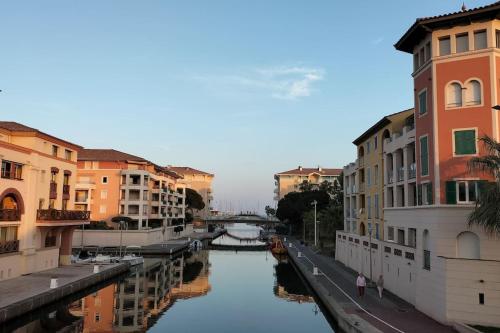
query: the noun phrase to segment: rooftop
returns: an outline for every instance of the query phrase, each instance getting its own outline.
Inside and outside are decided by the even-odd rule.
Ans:
[[[500,0],[489,5],[468,9],[463,8],[461,11],[429,17],[417,18],[413,25],[409,28],[396,44],[394,45],[396,49],[404,52],[413,53],[413,47],[432,30],[463,24],[467,25],[473,22],[478,21],[490,20],[500,18]]]
[[[337,176],[341,174],[342,170],[343,169],[331,168],[323,168],[319,167],[315,168],[304,168],[300,166],[298,168],[283,172],[278,173],[275,175],[309,175],[315,173],[324,176]]]
[[[42,137],[48,140],[55,141],[59,141],[66,145],[71,146],[76,149],[82,148],[80,146],[75,144],[68,141],[64,140],[43,132],[39,130],[16,122],[8,121],[0,121],[0,129],[8,131],[12,134],[23,135],[30,133],[33,133],[34,135]]]
[[[184,166],[168,166],[167,168],[179,174],[184,175],[203,175],[214,176],[213,174],[209,173],[199,170],[190,167]]]
[[[78,160],[81,161],[123,161],[146,162],[150,162],[143,158],[116,150],[112,149],[87,149],[85,148],[78,151]]]

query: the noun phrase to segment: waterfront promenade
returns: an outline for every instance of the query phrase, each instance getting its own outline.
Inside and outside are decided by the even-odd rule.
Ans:
[[[62,266],[57,268],[31,274],[0,282],[0,324],[14,318],[73,294],[128,271],[130,265],[123,263],[116,264],[100,264],[98,273],[93,272],[94,264],[78,264],[66,266]],[[50,283],[52,278],[57,278],[59,287],[50,289]]]
[[[357,290],[355,284],[357,273],[347,268],[330,257],[314,253],[310,247],[302,245],[296,240],[287,238],[286,245],[288,249],[290,258],[308,281],[312,283],[311,287],[318,293],[324,291],[328,294],[321,297],[327,307],[336,309],[339,315],[345,317],[338,320],[353,324],[352,331],[356,331],[356,326],[360,331],[400,333],[419,333],[423,332],[430,333],[434,332],[445,333],[457,332],[452,328],[441,324],[417,310],[410,304],[385,290],[383,298],[379,299],[376,288],[367,288],[364,298],[362,299],[357,296]],[[319,275],[313,276],[313,266],[318,267]],[[299,251],[303,254],[301,258],[297,256]],[[293,247],[288,247],[291,241]],[[357,316],[362,320],[356,320]]]

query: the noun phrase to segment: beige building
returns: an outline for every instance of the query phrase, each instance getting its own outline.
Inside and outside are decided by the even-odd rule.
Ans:
[[[202,171],[189,167],[183,167],[169,166],[168,169],[173,171],[183,177],[182,181],[187,187],[192,189],[198,192],[202,197],[206,207],[202,210],[194,210],[194,217],[197,218],[205,219],[210,216],[212,201],[213,201],[212,184],[214,174],[209,173]]]
[[[0,158],[2,162],[0,184],[0,281],[22,275],[53,268],[70,263],[73,231],[77,226],[88,223],[89,215],[87,211],[74,211],[74,192],[76,176],[76,163],[79,146],[18,123],[1,121],[0,126]]]
[[[322,182],[326,181],[333,184],[338,183],[338,179],[343,169],[323,168],[320,167],[316,168],[304,168],[300,165],[298,168],[283,172],[278,173],[274,175],[275,183],[276,187],[274,191],[275,195],[273,200],[278,201],[284,197],[287,193],[291,192],[298,191],[301,184],[306,181],[315,186],[319,186]]]

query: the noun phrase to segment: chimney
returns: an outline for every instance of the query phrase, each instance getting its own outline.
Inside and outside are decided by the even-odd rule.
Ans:
[[[322,168],[318,166],[318,171],[321,172],[322,172]]]
[[[299,165],[298,167],[299,171],[302,171],[303,170],[302,166]]]

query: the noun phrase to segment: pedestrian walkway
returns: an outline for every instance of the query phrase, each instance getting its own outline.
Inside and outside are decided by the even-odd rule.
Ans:
[[[292,243],[292,248],[288,247],[289,254],[305,265],[312,275],[314,266],[318,267],[319,273],[317,280],[329,293],[334,300],[342,305],[344,311],[349,314],[355,314],[383,332],[414,333],[430,332],[449,333],[456,332],[453,328],[441,324],[417,310],[410,304],[385,290],[383,298],[379,298],[377,288],[367,288],[363,299],[358,296],[355,282],[357,273],[347,268],[330,257],[314,253],[310,247],[302,245],[297,241],[288,239],[287,244]],[[297,258],[299,250],[303,256]]]
[[[111,278],[128,270],[129,268],[128,264],[120,263],[115,264],[99,264],[100,269],[98,273],[94,273],[94,264],[76,264],[68,266],[64,266],[11,279],[0,282],[0,323],[4,322],[8,320],[55,301],[96,284]],[[51,278],[57,278],[58,287],[54,288],[50,288]]]

